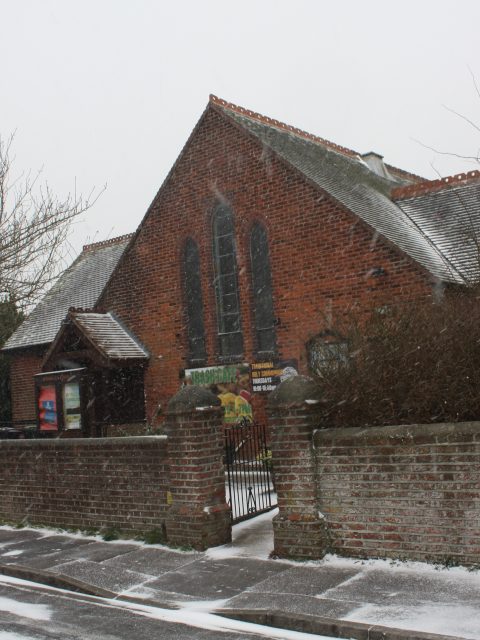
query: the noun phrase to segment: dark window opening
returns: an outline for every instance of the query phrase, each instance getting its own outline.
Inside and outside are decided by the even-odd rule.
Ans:
[[[93,383],[95,399],[95,421],[99,424],[128,424],[145,420],[144,372],[142,367],[131,367],[122,369],[104,369],[97,372]]]
[[[187,328],[189,348],[189,361],[193,364],[203,364],[206,359],[205,336],[203,313],[203,304],[200,269],[200,259],[197,245],[192,239],[188,239],[185,245],[183,260],[185,298],[187,321]]]
[[[64,352],[72,352],[81,351],[87,349],[87,347],[82,339],[72,331],[65,336],[63,343],[62,350]]]
[[[263,225],[256,223],[252,230],[250,240],[250,249],[252,273],[252,281],[254,308],[256,343],[257,352],[259,356],[273,356],[276,351],[276,337],[271,275],[267,234]]]
[[[348,343],[341,336],[334,332],[330,331],[324,331],[311,339],[307,344],[307,351],[308,363],[311,373],[321,377],[328,376],[328,373],[335,370],[339,367],[348,365],[349,359],[349,354]]]
[[[215,287],[220,355],[227,357],[240,357],[243,352],[243,339],[241,327],[239,301],[233,214],[227,206],[222,205],[217,208],[213,220],[213,246],[215,277]]]

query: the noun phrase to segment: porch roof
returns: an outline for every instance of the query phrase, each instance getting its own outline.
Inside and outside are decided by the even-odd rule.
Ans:
[[[6,351],[34,346],[47,345],[53,341],[58,331],[62,321],[71,307],[93,308],[109,278],[119,261],[132,236],[132,234],[84,246],[83,251],[74,262],[60,277],[43,299],[6,342],[2,350]]]
[[[135,336],[129,332],[113,314],[71,309],[61,326],[43,361],[44,368],[50,366],[55,359],[67,353],[69,358],[76,360],[76,354],[85,356],[85,349],[90,350],[97,354],[97,360],[105,366],[128,366],[145,362],[149,357],[148,352]],[[64,341],[67,333],[73,331],[82,338],[85,345],[81,351],[65,352]]]
[[[148,359],[148,352],[134,336],[127,331],[119,321],[110,313],[78,312],[73,311],[68,315],[80,331],[97,349],[104,357],[110,360],[144,360]]]

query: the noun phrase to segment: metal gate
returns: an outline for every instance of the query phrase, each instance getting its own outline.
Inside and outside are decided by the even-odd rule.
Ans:
[[[226,489],[228,503],[231,509],[231,518],[233,524],[253,517],[276,507],[276,503],[271,468],[271,452],[267,449],[265,427],[244,418],[239,423],[227,427],[225,431]]]

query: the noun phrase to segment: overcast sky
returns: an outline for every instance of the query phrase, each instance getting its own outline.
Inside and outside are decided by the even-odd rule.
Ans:
[[[475,128],[447,110],[447,106],[480,125],[480,103],[471,74],[480,82],[479,36],[480,8],[479,0],[382,0],[169,0],[0,0],[0,58],[3,62],[0,103],[0,133],[4,138],[16,130],[15,149],[17,171],[43,168],[43,176],[61,197],[75,188],[87,194],[94,187],[108,186],[96,205],[76,225],[71,236],[72,252],[78,251],[82,244],[134,231],[206,105],[210,93],[361,152],[374,150],[384,155],[387,162],[429,178],[456,173],[477,166],[459,158],[437,154],[418,143],[443,151],[472,156],[479,152],[480,134]]]

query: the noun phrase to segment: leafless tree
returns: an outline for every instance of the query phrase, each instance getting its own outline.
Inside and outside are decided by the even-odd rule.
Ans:
[[[446,156],[468,161],[475,167],[480,164],[480,146],[470,154],[462,154],[457,151],[440,149],[435,146],[429,145],[418,139],[413,138],[411,139],[424,148],[429,150],[438,155]],[[443,108],[460,120],[464,121],[469,127],[472,133],[477,136],[480,131],[480,126],[478,122],[468,117],[463,113],[443,103]],[[469,72],[477,100],[480,100],[480,86],[475,75],[470,67],[467,67]],[[440,176],[437,170],[432,164],[432,169]]]
[[[14,177],[12,173],[12,147],[13,135],[7,140],[0,138],[0,301],[12,301],[20,310],[28,310],[39,298],[64,268],[63,258],[65,247],[65,242],[70,226],[74,219],[91,207],[99,195],[92,192],[87,198],[70,194],[63,200],[57,198],[46,183],[41,183],[41,171],[34,175],[27,173]]]

